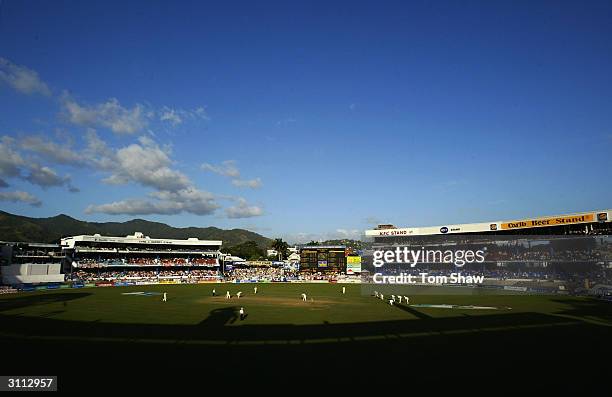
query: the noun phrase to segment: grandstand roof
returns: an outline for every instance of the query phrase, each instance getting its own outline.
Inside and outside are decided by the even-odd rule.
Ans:
[[[612,210],[602,210],[600,211],[593,211],[531,218],[516,220],[507,220],[465,224],[452,224],[435,226],[400,228],[393,228],[378,230],[366,230],[365,235],[371,237],[419,236],[442,234],[473,233],[482,233],[546,227],[603,222],[611,222]]]
[[[0,245],[18,245],[31,247],[38,248],[59,248],[59,244],[49,243],[26,242],[20,242],[4,241],[0,241]]]
[[[63,238],[61,240],[61,245],[66,248],[73,248],[76,242],[92,242],[101,243],[124,244],[136,244],[159,245],[193,246],[222,246],[222,240],[200,240],[196,238],[180,239],[159,239],[151,238],[140,233],[137,232],[133,235],[129,235],[124,237],[102,236],[98,234],[92,235],[81,235]]]
[[[346,249],[346,246],[342,245],[307,245],[300,248],[303,250],[306,249]]]

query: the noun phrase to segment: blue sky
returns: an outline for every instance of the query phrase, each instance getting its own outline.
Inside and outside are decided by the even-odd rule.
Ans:
[[[241,227],[293,241],[347,236],[355,237],[378,221],[411,226],[483,221],[609,208],[612,196],[610,147],[612,143],[612,5],[608,2],[386,2],[134,2],[8,1],[0,4],[0,209],[37,218],[62,213],[90,221],[121,221],[138,217],[181,226]]]

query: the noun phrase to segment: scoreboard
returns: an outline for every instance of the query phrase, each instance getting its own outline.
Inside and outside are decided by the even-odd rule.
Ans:
[[[347,265],[346,274],[349,275],[354,274],[358,274],[362,272],[362,260],[361,256],[351,255],[347,257]]]
[[[305,271],[331,271],[344,272],[346,268],[346,250],[344,246],[306,246],[300,252],[300,270]]]

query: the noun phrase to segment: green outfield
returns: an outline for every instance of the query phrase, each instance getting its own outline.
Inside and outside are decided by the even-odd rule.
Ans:
[[[375,360],[384,363],[417,360],[423,365],[458,365],[468,357],[488,360],[503,365],[514,363],[552,365],[563,363],[568,354],[589,354],[608,351],[612,334],[612,303],[572,296],[504,295],[485,293],[481,290],[451,288],[442,295],[412,288],[387,287],[384,293],[410,296],[410,304],[389,305],[386,301],[368,295],[360,285],[346,285],[346,294],[341,294],[342,284],[257,284],[258,294],[254,294],[254,284],[200,284],[196,285],[165,285],[63,289],[0,296],[0,341],[5,355],[10,355],[16,368],[38,368],[43,371],[54,356],[87,365],[62,366],[61,373],[79,373],[82,381],[98,371],[125,361],[131,362],[181,362],[188,358],[198,360],[200,369],[245,362],[258,363],[252,370],[281,365],[333,368]],[[238,316],[239,307],[245,308],[247,316],[243,321]],[[186,371],[185,367],[171,367],[172,371]],[[231,292],[233,298],[225,299],[226,290]],[[307,293],[307,301],[301,301],[301,293]],[[162,292],[167,292],[167,302],[162,301]],[[243,294],[239,300],[236,295],[240,290]],[[211,296],[214,287],[218,296]]]
[[[187,343],[220,342],[227,336],[235,343],[265,341],[287,341],[316,342],[320,339],[341,339],[386,337],[388,332],[407,336],[442,328],[458,334],[463,329],[502,330],[505,323],[510,328],[556,326],[560,323],[586,323],[604,326],[612,326],[611,304],[590,299],[564,296],[520,295],[500,295],[480,290],[451,288],[444,294],[426,295],[416,287],[387,286],[379,289],[385,296],[384,301],[369,295],[373,289],[354,284],[219,284],[169,285],[67,289],[6,295],[0,298],[0,310],[3,335],[15,337],[22,335],[38,339],[67,339],[83,340],[101,338],[108,340],[135,339],[142,342],[153,340],[157,342],[182,340]],[[389,305],[391,294],[410,296],[410,305],[403,302]],[[244,307],[246,317],[243,321],[238,318],[238,309]],[[162,301],[162,292],[167,292],[167,302]],[[268,332],[262,334],[261,327],[268,327]],[[441,286],[428,291],[441,292]],[[231,299],[224,298],[227,291],[232,295]],[[301,293],[307,294],[307,301],[302,300]],[[346,330],[342,335],[333,330]],[[241,298],[235,297],[240,290]],[[343,285],[347,293],[342,294]]]

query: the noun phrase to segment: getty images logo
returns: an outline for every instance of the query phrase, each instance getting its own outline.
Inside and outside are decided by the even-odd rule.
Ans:
[[[386,250],[378,249],[373,252],[373,267],[379,268],[386,264],[407,264],[411,267],[415,267],[419,263],[438,263],[453,264],[457,267],[462,267],[467,263],[483,263],[485,259],[485,250],[457,250],[449,249],[443,250],[441,249],[431,250],[423,248],[416,250],[410,249],[407,247],[398,247],[394,249]]]
[[[440,227],[440,232],[444,234],[448,232],[449,228],[448,230],[448,227],[442,227],[441,229]]]

